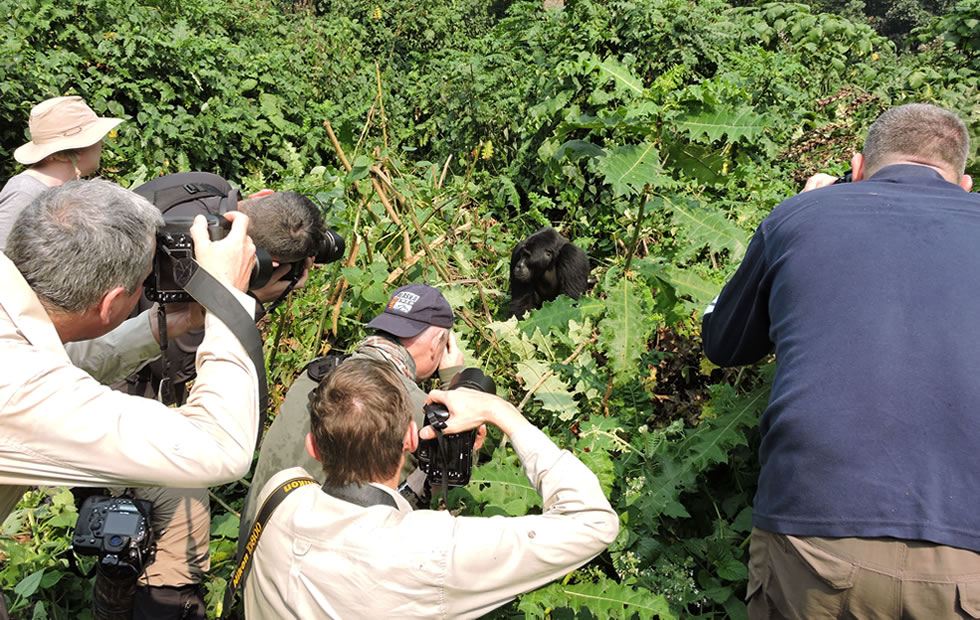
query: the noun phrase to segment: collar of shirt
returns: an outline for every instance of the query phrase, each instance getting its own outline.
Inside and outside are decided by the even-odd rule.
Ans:
[[[938,171],[928,166],[915,164],[893,164],[882,168],[867,179],[868,181],[885,182],[908,183],[936,182],[951,185],[955,185],[946,180]]]
[[[68,360],[68,356],[55,328],[37,296],[16,267],[5,254],[0,253],[0,281],[4,281],[4,289],[0,297],[0,303],[10,322],[23,338],[39,349],[56,355]]]

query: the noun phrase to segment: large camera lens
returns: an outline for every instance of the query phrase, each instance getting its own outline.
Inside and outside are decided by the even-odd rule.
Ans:
[[[323,242],[315,255],[314,262],[320,264],[333,262],[343,257],[345,250],[345,241],[338,233],[329,228],[325,230]]]

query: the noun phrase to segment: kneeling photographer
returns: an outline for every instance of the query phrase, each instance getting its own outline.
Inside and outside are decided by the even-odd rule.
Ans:
[[[494,395],[463,388],[429,393],[428,406],[440,404],[450,412],[443,434],[465,433],[490,422],[509,436],[530,481],[543,497],[543,514],[505,518],[457,517],[446,511],[414,510],[396,490],[400,469],[408,453],[416,452],[421,441],[437,438],[431,425],[418,431],[407,392],[392,365],[369,359],[349,359],[327,375],[314,392],[310,408],[311,430],[306,439],[307,450],[322,464],[327,483],[321,488],[301,467],[280,472],[265,485],[259,497],[262,508],[228,587],[243,585],[246,618],[379,617],[420,618],[477,617],[510,601],[513,597],[557,579],[595,557],[616,538],[619,523],[594,474],[570,452],[561,450],[512,405]]]

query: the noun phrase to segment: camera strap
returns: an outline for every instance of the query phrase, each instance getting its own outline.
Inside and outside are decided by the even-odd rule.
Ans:
[[[359,506],[366,507],[377,505],[386,505],[397,509],[397,504],[390,494],[381,489],[369,484],[360,485],[356,484],[350,484],[339,487],[331,486],[326,482],[322,487],[322,491],[328,495]]]
[[[251,563],[256,547],[267,522],[275,510],[289,494],[299,488],[312,484],[318,484],[315,479],[307,477],[299,477],[288,480],[280,485],[264,500],[250,529],[248,537],[244,542],[240,539],[232,574],[226,588],[221,614],[221,618],[227,618],[234,603],[239,588],[244,582],[251,569]]]
[[[261,337],[252,317],[241,305],[229,290],[191,258],[181,258],[175,264],[175,281],[180,286],[208,311],[222,321],[241,343],[255,368],[258,380],[258,397],[259,419],[263,421],[268,403],[268,388]],[[257,438],[261,435],[262,426],[260,422]]]

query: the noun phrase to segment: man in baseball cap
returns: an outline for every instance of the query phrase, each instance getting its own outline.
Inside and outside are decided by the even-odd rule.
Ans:
[[[99,117],[79,96],[67,96],[48,99],[36,105],[31,112],[29,122],[30,141],[14,151],[16,161],[29,166],[25,171],[12,177],[0,192],[0,249],[4,248],[7,237],[17,216],[44,190],[67,182],[94,174],[99,167],[104,137],[124,119]]]
[[[449,329],[453,327],[454,315],[449,304],[438,290],[425,284],[409,284],[396,290],[383,312],[366,326],[383,331],[400,338],[412,338],[431,326]]]

